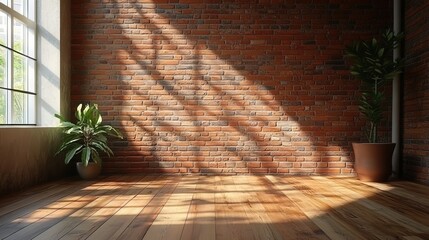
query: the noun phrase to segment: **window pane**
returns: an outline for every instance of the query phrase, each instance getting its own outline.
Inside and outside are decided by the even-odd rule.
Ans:
[[[35,0],[14,0],[13,5],[13,9],[26,17],[33,21],[35,20]],[[6,2],[8,2],[5,0],[0,0]]]
[[[36,91],[36,85],[35,87],[36,82],[35,77],[36,75],[35,71],[36,65],[34,60],[28,58],[24,58],[25,62],[26,70],[26,75],[25,73],[26,78],[24,79],[25,83],[24,90],[30,92],[35,93]]]
[[[5,0],[0,0],[0,3],[2,3],[6,5],[9,5],[7,4],[11,1]]]
[[[33,112],[35,108],[35,96],[18,92],[12,92],[12,124],[35,124],[35,117]]]
[[[14,6],[13,7],[14,10],[22,14],[23,15],[27,15],[24,13],[25,3],[27,1],[23,0],[14,0],[13,3]]]
[[[22,90],[26,90],[26,83],[25,79],[27,74],[27,65],[25,59],[26,58],[21,55],[16,53],[13,53],[13,80],[12,87],[13,89]]]
[[[7,51],[5,48],[0,46],[0,87],[7,87]]]
[[[35,21],[35,1],[37,0],[27,0],[27,8],[28,16],[27,16],[30,20]]]
[[[25,114],[26,96],[27,95],[19,92],[12,92],[12,124],[24,124],[25,122]]]
[[[0,89],[0,124],[6,124],[7,117],[6,115],[7,111],[6,106],[7,108],[6,99],[6,90]]]
[[[13,27],[14,35],[14,39],[13,49],[31,57],[34,57],[35,51],[35,44],[34,31],[30,29],[24,24],[18,20],[14,18],[14,29]]]
[[[8,46],[7,36],[8,30],[8,16],[2,11],[0,11],[0,44],[7,46]]]
[[[24,50],[24,41],[23,43],[24,35],[24,24],[23,24],[19,21],[15,19],[14,18],[13,33],[13,49],[22,53],[24,53],[23,48]]]
[[[24,45],[25,49],[24,50],[24,54],[30,57],[35,58],[36,56],[35,45],[36,47],[35,40],[35,35],[34,31],[26,26],[24,28],[25,32],[24,33]]]
[[[28,94],[26,95],[27,97],[26,114],[26,123],[29,124],[36,124],[36,113],[35,115],[36,109],[36,97],[37,96]]]
[[[12,88],[14,89],[26,91],[30,92],[35,93],[35,61],[19,54],[14,53],[13,56],[13,65],[14,63],[13,70],[13,79]]]

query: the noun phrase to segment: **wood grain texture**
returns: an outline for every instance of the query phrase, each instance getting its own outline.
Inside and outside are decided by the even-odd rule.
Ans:
[[[429,187],[401,181],[386,183],[362,183],[352,178],[311,176],[293,177],[263,175],[251,176],[203,176],[151,175],[147,176],[131,175],[129,176],[112,176],[93,182],[75,181],[61,181],[34,188],[7,198],[0,200],[0,239],[176,239],[180,240],[195,239],[215,240],[252,239],[429,239],[429,208],[428,199]]]
[[[216,221],[215,200],[215,182],[214,178],[200,177],[198,180],[196,188],[192,199],[191,206],[189,210],[188,215],[182,234],[181,239],[205,240],[215,240],[216,227],[215,226]]]
[[[61,156],[54,156],[61,142],[61,132],[60,128],[48,127],[34,127],[29,128],[13,127],[2,127],[0,130],[0,196],[4,195],[16,190],[25,188],[66,176],[67,168]],[[60,102],[63,103],[62,99]]]

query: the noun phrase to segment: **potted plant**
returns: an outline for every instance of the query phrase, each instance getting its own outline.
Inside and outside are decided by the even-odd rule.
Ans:
[[[351,74],[362,81],[361,93],[359,101],[359,109],[363,116],[367,119],[366,132],[368,143],[353,143],[353,149],[355,157],[355,169],[359,179],[366,181],[385,181],[390,177],[392,170],[392,155],[395,147],[395,143],[379,143],[377,128],[385,115],[384,102],[385,96],[383,91],[385,83],[394,78],[395,75],[400,73],[403,63],[403,59],[393,59],[393,51],[399,44],[403,34],[396,35],[389,29],[382,34],[380,41],[374,38],[369,41],[359,41],[346,48],[347,55],[353,62],[351,66]]]
[[[107,136],[114,136],[122,139],[122,134],[110,125],[102,124],[102,118],[96,104],[88,104],[83,108],[82,104],[80,104],[75,111],[76,123],[68,121],[60,115],[56,114],[54,116],[60,119],[60,127],[63,127],[64,140],[57,153],[65,152],[65,163],[67,164],[76,156],[80,156],[80,162],[77,162],[77,169],[80,176],[84,179],[92,179],[98,176],[101,171],[101,158],[99,152],[105,153],[109,156],[113,155],[113,152],[107,144],[108,139]]]

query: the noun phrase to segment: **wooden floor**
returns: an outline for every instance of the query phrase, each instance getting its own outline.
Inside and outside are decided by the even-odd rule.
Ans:
[[[157,240],[192,239],[217,240],[238,239],[425,239],[429,239],[429,187],[408,182],[392,182],[388,184],[372,183],[363,183],[347,177],[309,177],[259,176],[112,176],[91,182],[70,179],[41,186],[12,196],[4,197],[0,200],[0,239],[98,239],[146,239]]]

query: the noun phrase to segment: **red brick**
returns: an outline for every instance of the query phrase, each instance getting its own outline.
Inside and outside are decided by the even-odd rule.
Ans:
[[[429,55],[422,53],[426,53],[426,47],[429,41],[429,34],[422,29],[429,29],[429,23],[425,20],[428,13],[429,15],[429,2],[425,1],[421,2],[413,2],[407,3],[404,11],[406,35],[405,36],[405,47],[408,61],[404,73],[404,86],[403,91],[404,95],[403,110],[404,108],[403,121],[403,150],[402,148],[403,155],[402,162],[403,176],[420,182],[429,183],[429,165],[427,165],[429,152],[427,137],[429,126],[427,119],[429,111],[429,106],[427,103],[427,97],[429,90],[427,87],[427,78]]]
[[[255,5],[244,1],[218,3],[216,10],[208,1],[187,0],[175,1],[160,0],[154,3],[145,0],[125,1],[131,7],[118,9],[117,14],[106,16],[100,13],[107,7],[109,11],[115,10],[101,1],[72,1],[72,85],[71,99],[73,107],[82,102],[95,102],[106,114],[103,119],[119,128],[125,136],[124,140],[112,139],[111,143],[116,155],[106,161],[105,171],[109,173],[165,173],[262,174],[267,173],[290,174],[332,174],[353,172],[351,142],[363,139],[361,131],[364,123],[359,114],[356,100],[359,84],[351,79],[343,54],[345,46],[358,38],[370,37],[390,24],[392,5],[381,1],[346,1],[331,9],[329,0],[313,1],[297,1],[264,0]],[[422,162],[427,151],[422,145],[405,142],[406,153]],[[424,59],[417,64],[409,78],[423,80],[427,69]],[[410,126],[404,133],[407,139],[414,137],[423,139],[424,133],[418,132],[419,126]],[[414,113],[413,117],[425,116],[425,111],[418,115],[419,107],[407,102],[406,107]],[[409,165],[408,171],[418,173],[421,179],[425,171]],[[148,11],[144,19],[137,10],[143,5]],[[420,39],[421,32],[413,31],[409,39]],[[412,51],[419,52],[424,44],[416,44]],[[410,15],[414,11],[411,3],[407,8]],[[405,123],[419,120],[411,117]],[[295,9],[287,8],[288,4],[295,5]],[[367,6],[363,15],[361,6]],[[411,27],[416,21],[406,23]],[[380,129],[382,134],[389,129]]]
[[[279,164],[276,162],[262,162],[261,165],[262,168],[277,168]]]

